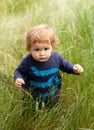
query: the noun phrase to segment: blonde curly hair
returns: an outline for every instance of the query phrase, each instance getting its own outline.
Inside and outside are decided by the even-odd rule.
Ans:
[[[44,24],[39,24],[41,25],[37,25],[29,29],[26,35],[25,40],[26,45],[26,49],[28,52],[31,48],[32,44],[39,43],[44,43],[51,44],[53,48],[56,46],[57,42],[57,38],[53,30],[52,31],[52,27],[51,29],[48,25]]]

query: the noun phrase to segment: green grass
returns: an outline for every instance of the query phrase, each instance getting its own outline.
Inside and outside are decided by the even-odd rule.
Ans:
[[[0,3],[0,130],[93,130],[94,128],[94,4],[93,0],[57,0],[59,1],[51,0],[52,1],[44,0],[18,0],[20,1],[14,0],[1,0]],[[32,102],[30,97],[30,104],[27,100],[24,107],[22,107],[21,90],[16,88],[14,84],[13,75],[15,69],[22,59],[27,53],[25,50],[24,39],[26,31],[32,26],[42,23],[46,23],[50,25],[54,30],[59,38],[60,42],[56,49],[59,53],[67,59],[74,63],[78,63],[82,65],[84,69],[84,73],[79,76],[70,75],[62,73],[63,85],[61,97],[61,103],[57,105],[47,113],[47,110],[42,111],[42,110],[34,114],[32,111]],[[22,115],[22,111],[26,111],[24,117]],[[64,114],[61,118],[62,112]]]

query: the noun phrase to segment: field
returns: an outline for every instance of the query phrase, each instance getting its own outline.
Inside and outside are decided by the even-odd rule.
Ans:
[[[94,130],[94,1],[92,0],[48,0],[4,0],[0,0],[0,130]],[[78,63],[82,65],[84,69],[84,73],[79,76],[71,75],[65,74],[67,73],[62,73],[63,83],[61,97],[61,103],[57,105],[49,111],[45,110],[41,110],[33,114],[32,109],[32,100],[31,102],[32,97],[30,96],[29,100],[24,101],[25,106],[22,108],[23,101],[21,99],[22,90],[15,87],[14,82],[14,71],[17,66],[25,55],[27,54],[24,43],[25,34],[28,29],[33,26],[41,23],[45,23],[50,25],[54,30],[59,39],[59,44],[56,48],[57,53],[58,52],[67,59],[74,63]],[[25,110],[25,115],[23,116],[22,114]]]

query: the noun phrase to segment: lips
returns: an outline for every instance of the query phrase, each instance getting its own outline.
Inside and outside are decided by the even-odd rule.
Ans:
[[[46,58],[41,58],[38,60],[42,61],[46,61],[48,59]]]
[[[40,58],[40,60],[46,60],[46,58]]]

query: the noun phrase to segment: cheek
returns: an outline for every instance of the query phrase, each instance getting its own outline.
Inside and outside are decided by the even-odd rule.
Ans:
[[[47,57],[50,57],[52,53],[53,52],[48,52],[47,55]]]
[[[52,51],[50,51],[49,50],[48,55],[51,55],[52,53]]]
[[[37,52],[33,54],[33,57],[38,58],[39,58],[39,53]]]
[[[34,57],[38,54],[34,52],[31,52],[31,55]]]

